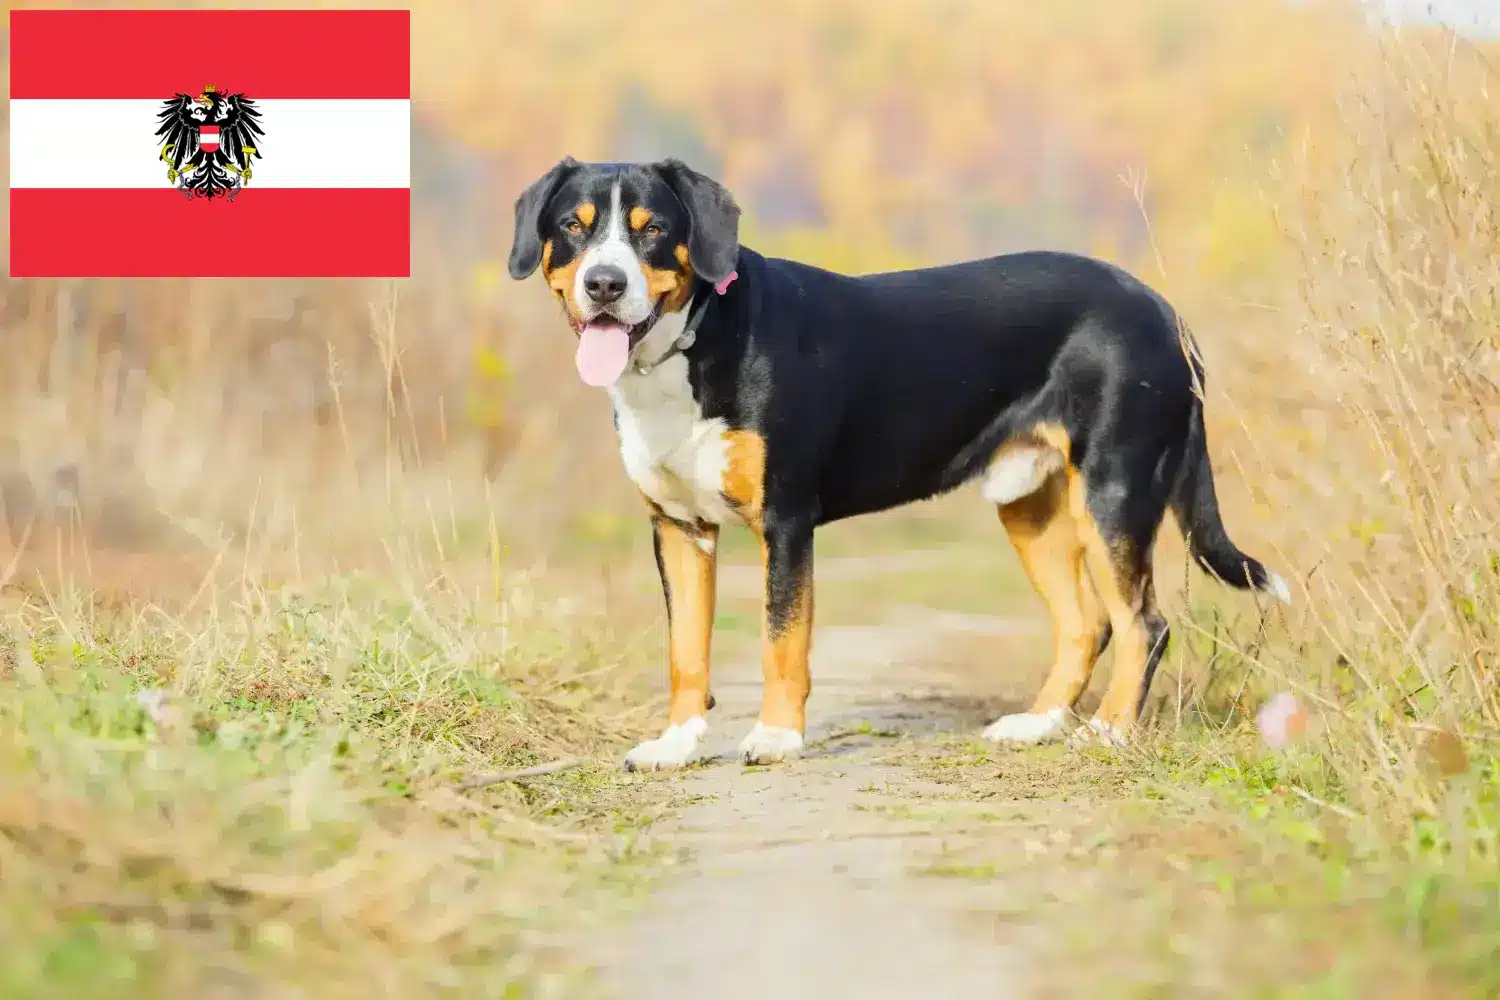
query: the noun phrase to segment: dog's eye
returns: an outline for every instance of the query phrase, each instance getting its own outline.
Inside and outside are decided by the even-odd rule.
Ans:
[[[569,219],[564,224],[565,230],[571,233],[582,233],[583,227],[580,221],[576,219]]]
[[[663,231],[662,228],[654,224],[649,224],[643,229],[643,233],[647,236],[654,237],[662,235]]]

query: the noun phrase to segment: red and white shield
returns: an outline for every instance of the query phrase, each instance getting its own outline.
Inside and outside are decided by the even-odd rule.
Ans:
[[[199,141],[201,149],[207,153],[215,152],[219,149],[220,139],[220,127],[216,125],[204,125],[199,128]]]

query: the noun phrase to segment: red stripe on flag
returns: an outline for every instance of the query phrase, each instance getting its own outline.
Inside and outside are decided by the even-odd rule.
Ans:
[[[224,199],[188,199],[173,189],[22,189],[10,190],[11,277],[408,277],[410,272],[410,189],[244,189],[232,203]]]
[[[408,99],[410,95],[410,14],[404,10],[12,10],[10,21],[10,82],[12,99],[167,99],[179,92],[198,94],[206,84],[245,94],[253,99]]]

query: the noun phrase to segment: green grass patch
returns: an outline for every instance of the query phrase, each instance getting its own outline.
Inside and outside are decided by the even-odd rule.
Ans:
[[[59,602],[11,601],[0,638],[0,881],[0,996],[132,998],[197,995],[424,996],[525,997],[544,971],[533,935],[565,924],[561,910],[586,912],[628,896],[647,872],[633,838],[650,818],[651,799],[629,794],[612,758],[634,732],[626,698],[632,672],[599,622],[562,615],[525,594],[489,601],[349,578],[306,593],[247,594],[238,602],[172,619],[152,609],[99,609],[80,598]],[[458,779],[575,755],[599,758],[601,764],[460,794]]]

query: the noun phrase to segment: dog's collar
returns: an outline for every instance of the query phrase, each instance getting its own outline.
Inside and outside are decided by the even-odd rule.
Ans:
[[[705,296],[703,300],[693,311],[683,329],[669,349],[653,361],[636,363],[633,367],[637,374],[646,375],[666,361],[691,347],[695,343],[697,330],[701,324],[713,297]],[[736,271],[714,285],[714,292],[719,296],[723,296],[738,276]]]

